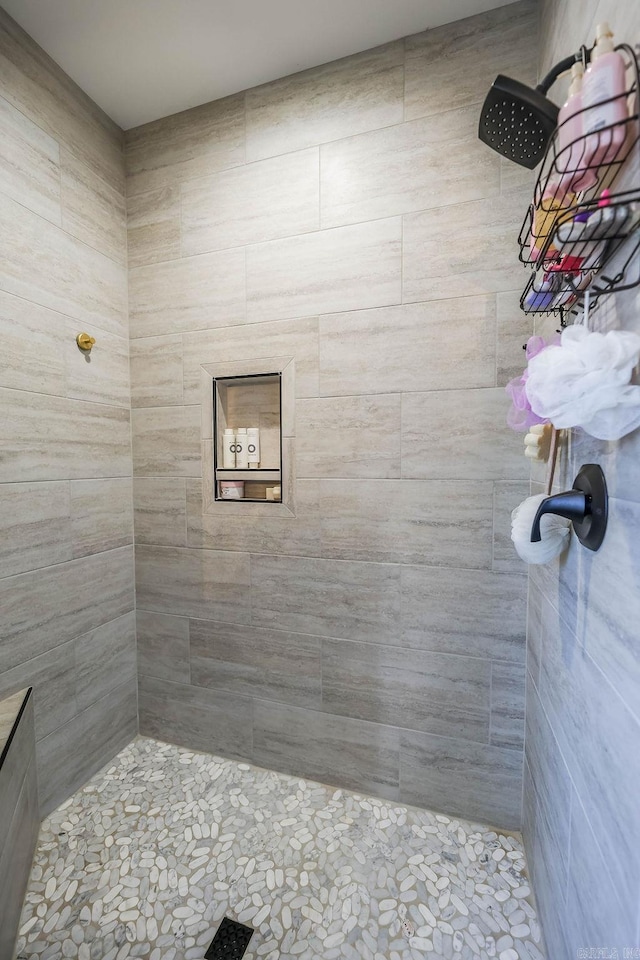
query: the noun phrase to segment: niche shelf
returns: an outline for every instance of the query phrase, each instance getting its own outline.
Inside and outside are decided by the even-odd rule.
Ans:
[[[247,374],[233,377],[213,377],[213,401],[214,407],[213,438],[215,491],[214,496],[216,501],[243,501],[268,503],[281,501],[282,463],[281,372]],[[234,429],[258,427],[260,456],[259,467],[224,467],[224,433],[226,428]],[[249,438],[244,434],[236,437],[233,447],[246,446]],[[225,491],[225,484],[234,482],[238,485],[235,489],[235,496],[229,496]],[[280,494],[269,498],[266,492],[274,486],[280,489]]]
[[[631,288],[640,283],[640,127],[638,104],[640,80],[637,56],[632,47],[624,44],[616,48],[626,59],[628,81],[626,92],[613,99],[625,102],[626,118],[591,135],[579,137],[560,150],[559,144],[561,128],[557,129],[548,146],[534,189],[533,199],[525,217],[519,236],[520,260],[533,271],[521,296],[521,308],[526,313],[560,314],[564,325],[569,314],[580,312],[588,290],[592,305],[604,294]],[[573,175],[575,179],[572,193],[560,185]],[[599,152],[605,156],[604,164],[590,159]],[[601,203],[606,189],[606,205]]]

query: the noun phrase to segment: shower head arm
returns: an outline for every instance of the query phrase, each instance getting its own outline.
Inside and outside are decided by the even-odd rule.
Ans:
[[[590,62],[591,49],[583,45],[577,52],[572,55],[565,58],[556,64],[546,75],[536,88],[540,92],[546,95],[547,92],[560,75],[571,69],[574,63],[582,61],[585,66]]]

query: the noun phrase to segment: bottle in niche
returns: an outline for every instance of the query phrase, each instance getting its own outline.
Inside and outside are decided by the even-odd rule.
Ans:
[[[260,464],[260,449],[259,428],[247,428],[247,443],[248,465],[250,469],[258,469]]]
[[[235,433],[232,428],[225,428],[222,443],[222,465],[224,469],[232,469],[236,467],[236,444]]]
[[[235,449],[236,463],[235,465],[237,469],[248,469],[248,463],[247,438],[247,432],[246,428],[238,427],[236,431],[235,442]]]

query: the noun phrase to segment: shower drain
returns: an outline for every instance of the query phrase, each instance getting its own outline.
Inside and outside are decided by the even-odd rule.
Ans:
[[[240,960],[243,956],[254,932],[253,928],[233,920],[228,917],[224,917],[213,940],[205,954],[205,960]]]

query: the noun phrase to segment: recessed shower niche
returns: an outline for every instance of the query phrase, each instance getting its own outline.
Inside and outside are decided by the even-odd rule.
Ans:
[[[293,358],[276,358],[268,360],[243,361],[202,365],[203,455],[203,507],[206,512],[222,512],[243,515],[293,515],[293,487],[292,476],[294,419]]]

